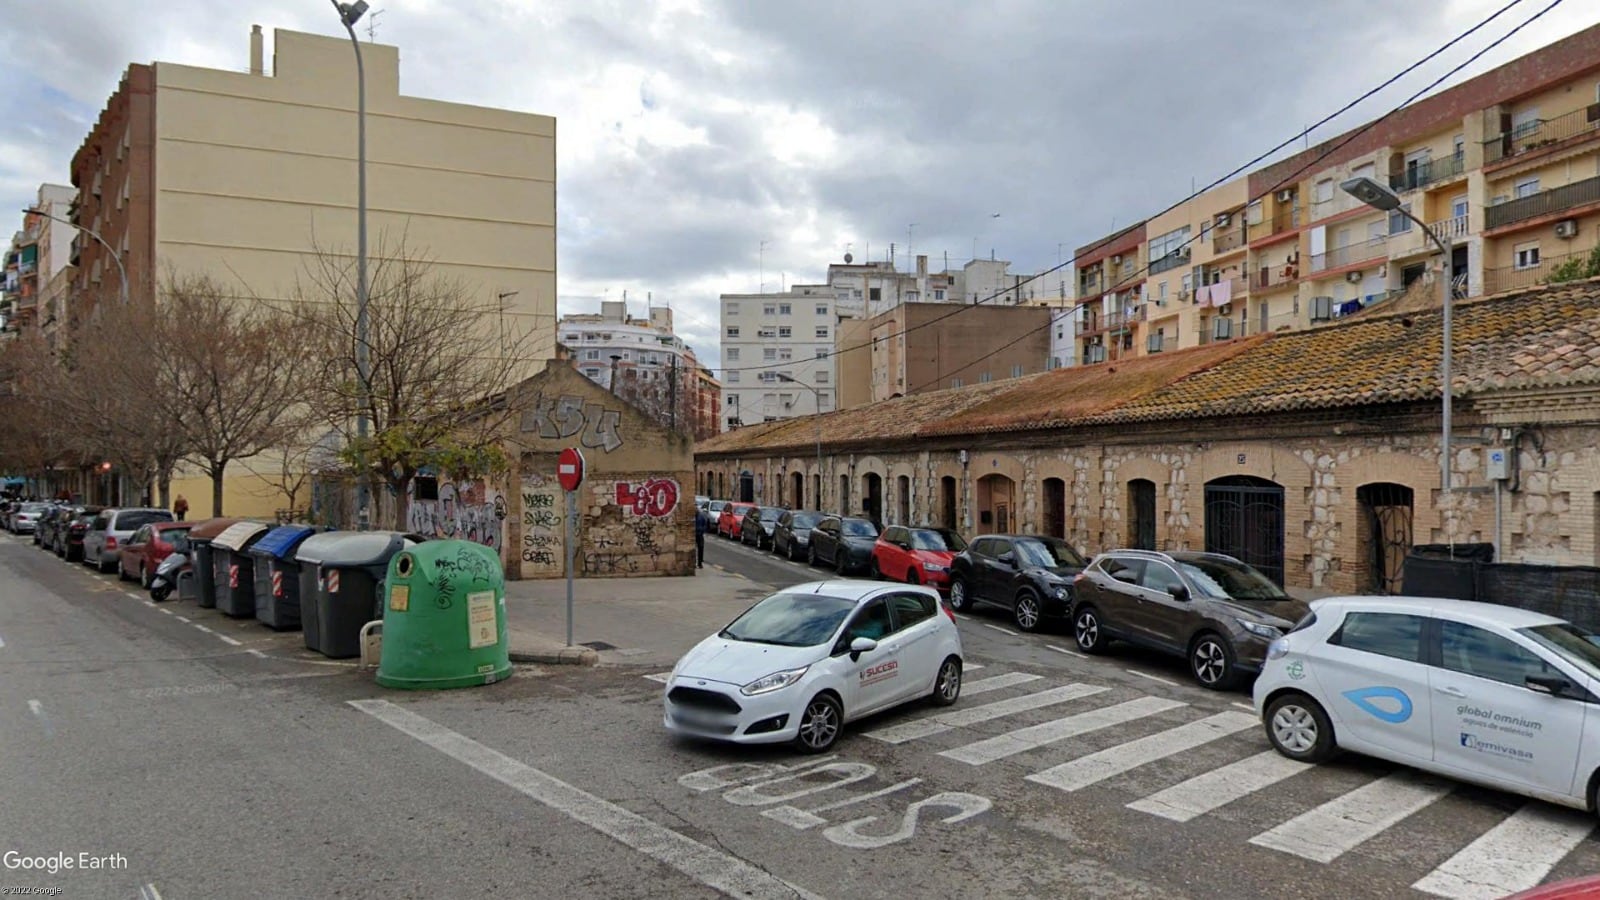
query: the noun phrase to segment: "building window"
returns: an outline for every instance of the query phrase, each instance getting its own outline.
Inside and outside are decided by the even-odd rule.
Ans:
[[[960,388],[964,386],[963,379],[959,378],[952,378],[950,386],[953,388]]]
[[[822,369],[824,370],[817,370],[814,376],[815,383],[829,383],[830,377],[828,370]]]
[[[873,302],[879,302],[881,299],[881,288],[877,287],[872,287],[869,291],[869,299]]]
[[[730,315],[738,315],[740,312],[740,304],[736,301],[727,301],[725,305],[725,314]]]
[[[815,358],[820,359],[825,359],[829,356],[829,352],[827,348],[816,348],[815,353]]]
[[[1531,196],[1539,192],[1539,179],[1536,177],[1519,180],[1515,183],[1514,190],[1514,197],[1519,199]]]
[[[778,358],[783,361],[787,361],[792,359],[792,348],[785,347],[783,348],[779,348],[778,353]]]
[[[1389,212],[1388,231],[1390,235],[1398,234],[1410,231],[1412,223],[1410,218],[1403,213],[1409,212],[1409,204],[1405,204],[1399,209]]]
[[[1013,364],[1011,371],[1011,377],[1016,378],[1021,377],[1024,373],[1024,366],[1020,364]]]
[[[932,290],[933,298],[934,302],[942,302],[946,300],[946,290],[937,288]]]
[[[829,326],[817,326],[815,330],[815,337],[821,339],[825,339],[829,337]]]
[[[832,404],[831,393],[824,391],[820,391],[817,396],[819,411],[831,408]]]
[[[780,326],[778,329],[778,338],[788,338],[792,337],[792,326]]]
[[[776,305],[769,303],[763,305],[763,315],[768,316],[773,316],[776,312]]]
[[[726,348],[726,359],[730,361],[737,361],[740,357],[740,348],[735,347]]]
[[[740,370],[726,370],[726,381],[729,383],[740,383]]]
[[[585,360],[598,361],[600,358],[600,352],[596,349],[592,349],[585,351]]]
[[[1458,159],[1464,157],[1465,141],[1464,135],[1457,134],[1453,139],[1453,155]]]
[[[591,378],[598,378],[600,374],[600,370],[596,368],[586,368],[584,371],[585,376]]]
[[[1333,200],[1333,189],[1334,185],[1332,179],[1325,179],[1315,183],[1314,194],[1314,202],[1319,203],[1327,202]]]
[[[777,358],[777,349],[769,347],[763,349],[763,361],[775,361]]]
[[[791,314],[791,304],[787,303],[781,303],[778,307],[778,314],[782,316],[787,316]]]
[[[575,342],[581,340],[581,335],[573,333],[565,335],[564,340],[570,343]]]
[[[726,396],[725,407],[732,409],[739,407],[739,395],[730,393]]]
[[[1524,270],[1538,267],[1540,262],[1540,251],[1538,242],[1530,242],[1514,246],[1514,268],[1518,270]]]
[[[726,336],[730,338],[738,338],[740,335],[740,330],[738,326],[728,326],[725,330]]]
[[[587,333],[583,335],[584,342],[593,342],[598,341],[598,335],[594,333]]]
[[[980,374],[980,383],[986,383],[991,381],[991,373],[987,371]]]
[[[604,342],[609,342],[613,340],[613,335],[609,333],[602,333],[599,338]]]
[[[825,303],[820,303],[816,305],[816,314],[820,316],[825,316],[829,314],[829,306]]]
[[[1512,133],[1514,137],[1521,137],[1537,130],[1540,124],[1539,113],[1537,107],[1516,113],[1513,118],[1513,128]]]

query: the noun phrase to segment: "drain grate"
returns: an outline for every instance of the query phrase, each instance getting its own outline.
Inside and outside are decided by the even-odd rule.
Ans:
[[[618,649],[615,645],[602,641],[583,642],[581,645],[599,651],[608,651]]]

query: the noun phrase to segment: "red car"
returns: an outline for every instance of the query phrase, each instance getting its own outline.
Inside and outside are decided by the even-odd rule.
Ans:
[[[1507,897],[1503,900],[1595,900],[1600,897],[1600,877],[1592,875],[1539,886]]]
[[[757,503],[733,502],[724,507],[717,522],[717,533],[721,536],[736,540],[741,539],[743,518],[748,510],[757,508]]]
[[[119,578],[123,580],[137,579],[142,588],[148,589],[150,581],[160,563],[176,549],[187,548],[187,532],[194,523],[180,522],[153,522],[140,527],[123,547],[119,559]]]
[[[966,548],[967,544],[957,532],[942,528],[909,528],[905,526],[890,526],[881,533],[873,547],[871,561],[872,576],[914,584],[922,584],[944,591],[949,589],[951,565],[955,555]]]

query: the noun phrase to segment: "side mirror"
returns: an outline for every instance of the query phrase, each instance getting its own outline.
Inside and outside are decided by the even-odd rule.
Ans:
[[[869,652],[877,648],[878,642],[874,639],[863,637],[857,637],[852,640],[849,648],[850,656],[853,662],[858,660],[862,654]]]
[[[1528,689],[1553,696],[1565,696],[1573,685],[1567,678],[1557,675],[1528,675],[1525,680],[1525,685]]]
[[[1175,601],[1182,602],[1188,602],[1191,596],[1187,587],[1180,585],[1174,585],[1169,587],[1168,592]]]
[[[1014,565],[1016,560],[1015,552],[1009,551],[1002,554],[997,558],[998,562],[1008,565]]]

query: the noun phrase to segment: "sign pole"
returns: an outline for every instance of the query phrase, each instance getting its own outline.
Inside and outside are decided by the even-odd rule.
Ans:
[[[566,646],[573,647],[574,589],[574,560],[575,550],[574,543],[575,521],[577,514],[576,491],[567,491],[566,495],[567,501],[567,512],[565,530],[566,562]]]
[[[566,605],[567,647],[573,646],[574,590],[573,586],[576,524],[579,509],[577,493],[585,475],[586,463],[581,451],[576,448],[566,448],[559,453],[557,464],[558,482],[566,493],[567,511],[565,531],[566,563]]]

